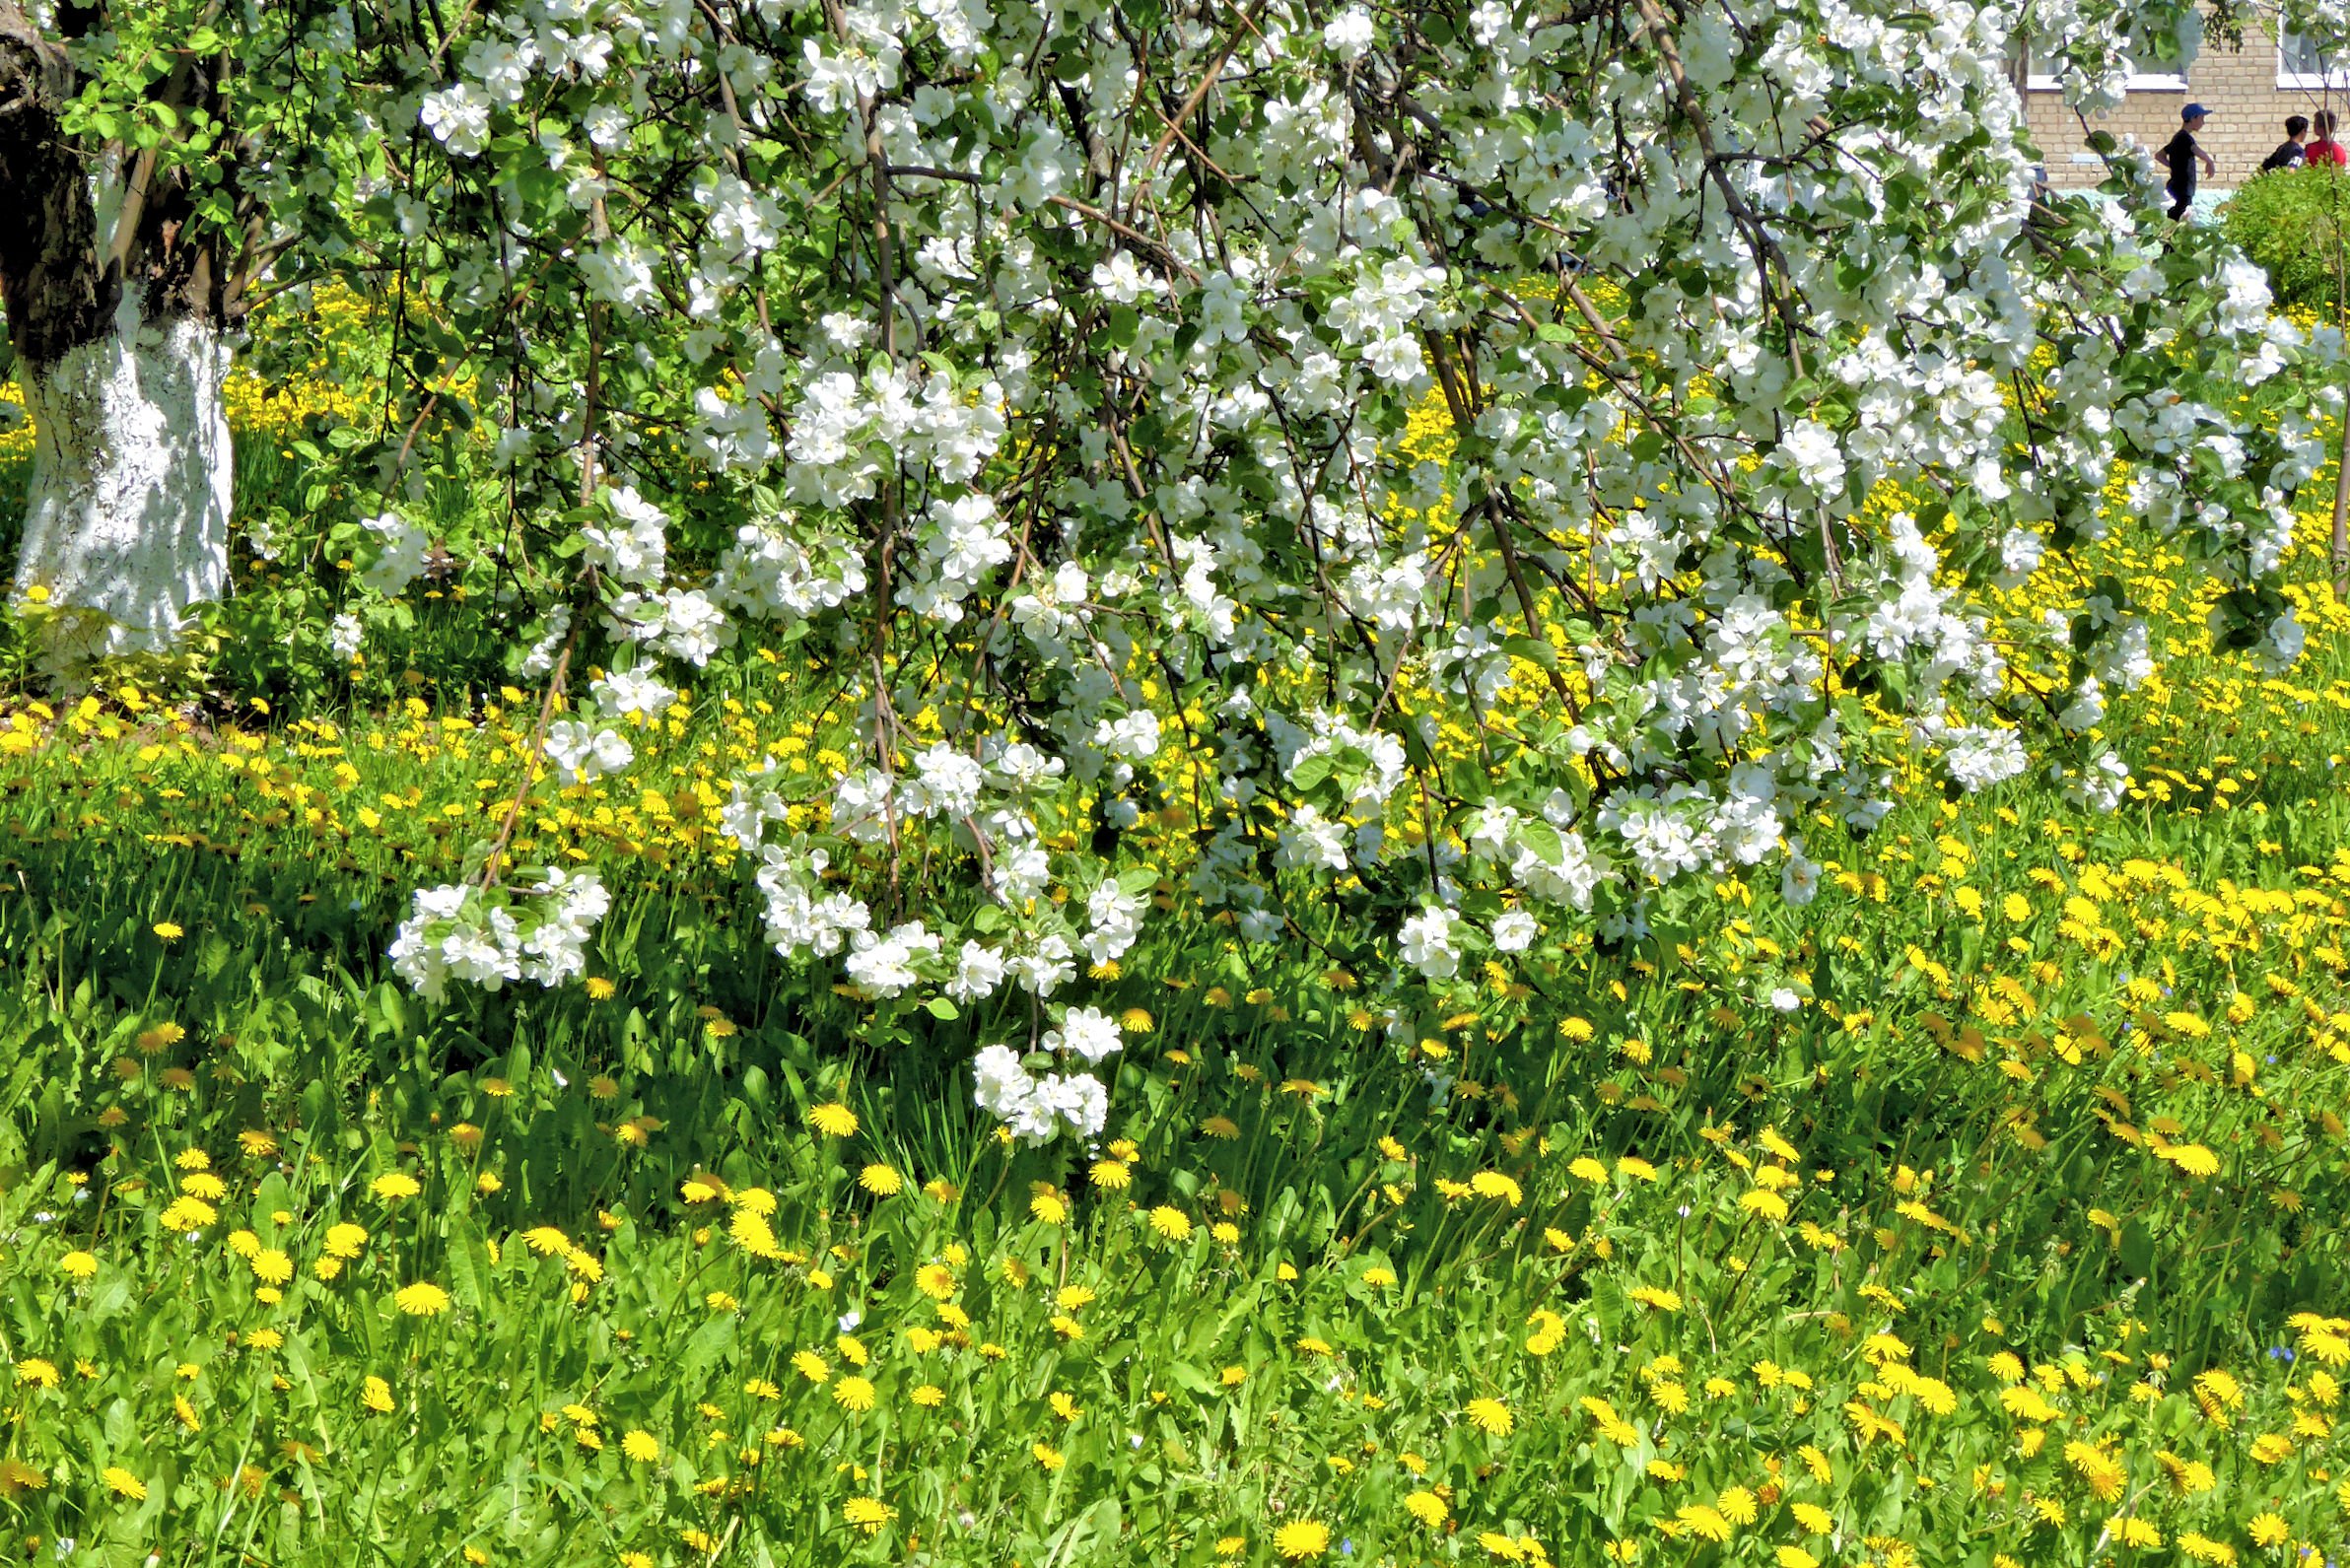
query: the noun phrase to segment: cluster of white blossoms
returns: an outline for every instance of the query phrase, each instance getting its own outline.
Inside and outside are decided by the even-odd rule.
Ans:
[[[375,540],[375,556],[360,573],[362,582],[371,589],[387,597],[398,597],[424,570],[430,543],[425,531],[395,511],[387,511],[363,521],[361,528]]]
[[[2085,109],[2108,102],[2131,59],[2191,55],[2201,28],[2191,0],[1614,0],[1593,8],[1486,0],[1469,10],[1179,0],[1145,15],[1106,0],[482,0],[453,45],[428,55],[361,18],[357,54],[394,64],[365,122],[439,155],[408,160],[365,211],[386,255],[424,213],[455,259],[439,307],[519,412],[495,446],[518,505],[558,540],[535,556],[533,679],[582,636],[623,655],[546,743],[560,783],[588,788],[634,765],[619,721],[673,700],[661,670],[720,661],[738,639],[784,638],[827,692],[834,774],[751,758],[726,810],[776,949],[880,1000],[934,997],[1029,1020],[1132,952],[1154,900],[1224,913],[1251,942],[1310,921],[1368,975],[1441,989],[1483,958],[1646,936],[1659,892],[1686,877],[1773,877],[1788,900],[1810,898],[1829,840],[1877,826],[1902,754],[1923,748],[1961,788],[1989,789],[2038,767],[2090,806],[2118,800],[2128,770],[2098,733],[2107,703],[2154,672],[2147,629],[2118,581],[2053,592],[2123,512],[2219,580],[2219,641],[2278,668],[2301,640],[2275,579],[2298,489],[2315,473],[2341,336],[2272,318],[2265,283],[2209,229],[2167,223],[2144,150],[2111,144],[2103,199],[2048,194],[2037,175],[2012,65],[2028,49]],[[1049,1065],[992,1049],[976,1092],[1023,1137],[1102,1126],[1093,1034],[1064,1023]],[[513,978],[495,906],[434,894],[434,921],[484,921],[471,945],[402,936],[415,975]],[[395,592],[422,561],[412,529],[377,524],[377,585]],[[2037,585],[2060,607],[2026,619],[1989,589]],[[1406,439],[1428,406],[1450,417],[1441,453]]]
[[[468,883],[415,890],[409,917],[400,925],[389,950],[394,973],[427,998],[442,999],[451,979],[496,990],[509,982],[531,981],[550,988],[585,974],[588,946],[611,900],[594,870],[569,872],[551,867],[521,879],[517,896]]]
[[[1044,1033],[1037,1051],[1026,1055],[1002,1044],[983,1048],[974,1063],[976,1104],[1001,1120],[1015,1137],[1033,1143],[1045,1142],[1065,1130],[1086,1139],[1097,1138],[1105,1125],[1108,1103],[1106,1088],[1091,1072],[1048,1070],[1056,1065],[1095,1067],[1122,1049],[1123,1040],[1118,1022],[1093,1008],[1071,1008],[1058,1028]]]

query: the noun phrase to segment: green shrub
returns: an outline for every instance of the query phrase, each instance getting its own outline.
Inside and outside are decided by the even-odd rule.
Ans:
[[[2266,271],[2279,305],[2330,310],[2337,301],[2337,257],[2350,217],[2350,174],[2336,168],[2323,166],[2258,174],[2245,184],[2222,210],[2226,236]]]

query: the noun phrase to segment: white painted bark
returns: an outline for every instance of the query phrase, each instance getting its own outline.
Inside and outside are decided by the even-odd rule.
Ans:
[[[14,591],[20,603],[36,584],[56,612],[43,629],[45,663],[67,668],[101,654],[167,649],[186,623],[191,605],[221,597],[227,586],[232,452],[223,392],[232,353],[220,330],[193,317],[143,320],[132,289],[127,289],[112,331],[43,367],[19,364],[28,412],[35,431],[26,525]]]

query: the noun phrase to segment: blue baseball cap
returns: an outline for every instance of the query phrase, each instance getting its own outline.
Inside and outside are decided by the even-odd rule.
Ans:
[[[2190,120],[2198,118],[2207,117],[2208,111],[2205,106],[2198,103],[2188,103],[2181,111],[2182,120]]]

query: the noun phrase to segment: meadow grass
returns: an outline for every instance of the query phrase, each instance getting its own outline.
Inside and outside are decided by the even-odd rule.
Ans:
[[[2020,1565],[2332,1560],[2350,1496],[2332,1435],[2349,1373],[2350,842],[2337,773],[2350,746],[2350,616],[2322,584],[2315,531],[2294,563],[2310,655],[2281,681],[2209,650],[2182,564],[2125,529],[2100,561],[2156,608],[2171,658],[2105,725],[2140,777],[2118,812],[2087,816],[2033,780],[1946,800],[1913,769],[1897,811],[1866,840],[1810,825],[1828,876],[1803,911],[1723,882],[1661,900],[1652,940],[1483,970],[1443,1006],[1394,1007],[1389,947],[1342,895],[1297,894],[1283,940],[1257,944],[1174,899],[1193,823],[1171,804],[1130,846],[1168,879],[1163,912],[1122,966],[1085,982],[1127,1029],[1104,1145],[1010,1146],[969,1103],[970,1053],[1034,1027],[1024,1000],[967,1009],[872,1001],[783,966],[764,945],[717,814],[729,768],[764,752],[798,773],[843,767],[824,707],[784,654],[747,645],[713,664],[676,717],[633,731],[641,761],[624,782],[521,790],[517,854],[598,864],[616,892],[585,986],[420,1001],[391,981],[382,953],[410,887],[459,874],[528,778],[534,695],[456,680],[419,644],[388,707],[204,702],[131,675],[69,702],[12,688],[0,720],[0,1541],[25,1558],[100,1563],[424,1564],[1476,1562]],[[249,443],[248,496],[303,483],[275,440]]]
[[[2284,682],[2191,656],[2109,720],[2142,777],[2122,811],[2088,819],[2029,784],[1956,802],[1921,794],[1838,854],[1819,901],[1795,912],[1724,885],[1668,908],[1656,942],[1480,978],[1477,1004],[1441,1018],[1375,1009],[1380,950],[1335,906],[1299,905],[1300,940],[1250,946],[1224,925],[1172,913],[1098,993],[1130,1026],[1105,1148],[1007,1148],[970,1107],[959,1063],[1026,1016],[874,1005],[780,968],[762,947],[709,821],[726,747],[791,737],[793,716],[710,697],[620,797],[534,795],[524,831],[541,855],[593,854],[621,889],[587,987],[424,1005],[389,982],[380,954],[406,886],[446,871],[507,807],[528,715],[512,705],[234,724],[185,716],[125,686],[59,710],[19,702],[0,732],[1,1313],[12,1377],[0,1504],[27,1552],[95,1561],[680,1562],[1592,1561],[2026,1563],[2332,1554],[2343,1527],[2331,1438],[2342,1363],[2349,867],[2335,772],[2350,724],[2350,620],[2312,587],[2313,657]]]

